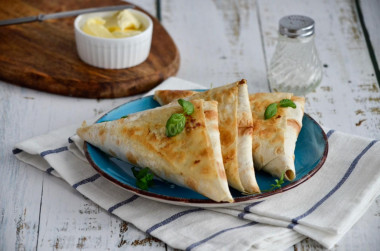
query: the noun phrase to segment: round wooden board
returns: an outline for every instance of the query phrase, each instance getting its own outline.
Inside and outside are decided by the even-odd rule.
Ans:
[[[68,18],[0,27],[0,79],[10,83],[39,90],[62,95],[90,98],[112,98],[128,96],[147,91],[177,72],[179,67],[179,53],[173,40],[156,18],[152,17],[154,25],[152,44],[149,57],[145,62],[132,68],[117,70],[102,69],[91,66],[81,61],[77,54],[73,26],[74,18]],[[61,0],[55,1],[21,1],[7,0],[2,2],[0,10],[0,19],[7,19],[34,15],[86,8],[125,4],[125,2],[113,0],[104,1],[100,0],[70,1]]]

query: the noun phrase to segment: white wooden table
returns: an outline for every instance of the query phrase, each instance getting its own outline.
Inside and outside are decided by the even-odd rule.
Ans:
[[[181,66],[177,76],[207,86],[218,86],[244,78],[248,80],[250,92],[269,91],[266,75],[267,66],[276,44],[278,21],[281,17],[290,14],[301,14],[313,17],[316,22],[316,44],[324,69],[322,84],[315,92],[307,96],[306,112],[324,126],[350,133],[380,139],[380,111],[379,70],[373,63],[373,57],[380,62],[379,25],[380,2],[376,0],[364,0],[360,2],[373,50],[370,55],[354,0],[322,1],[270,0],[247,1],[175,0],[162,0],[160,6],[153,0],[133,1],[156,17],[159,6],[163,24],[172,36],[178,47],[181,55]],[[97,115],[129,100],[125,98],[110,100],[90,100],[53,95],[15,86],[0,81],[0,241],[0,250],[115,250],[119,249],[138,250],[172,250],[168,246],[138,230],[133,226],[111,215],[78,193],[63,181],[20,162],[11,153],[13,145],[20,141]],[[334,248],[334,250],[380,250],[380,197],[361,219]],[[288,250],[319,250],[324,249],[313,240],[306,239]]]

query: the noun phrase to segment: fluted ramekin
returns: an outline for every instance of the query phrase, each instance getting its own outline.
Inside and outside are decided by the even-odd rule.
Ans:
[[[101,12],[80,15],[75,19],[74,24],[75,36],[78,55],[83,61],[90,65],[101,68],[110,69],[119,69],[133,67],[145,61],[149,55],[151,44],[153,28],[153,23],[150,17],[141,11],[130,9],[130,10],[138,20],[142,23],[145,28],[140,34],[129,37],[121,38],[102,38],[89,35],[82,31],[81,27],[83,26],[88,18],[95,17],[105,17],[115,14],[115,11]]]

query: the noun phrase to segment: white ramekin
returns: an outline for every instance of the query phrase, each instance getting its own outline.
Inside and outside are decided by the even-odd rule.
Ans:
[[[153,23],[150,17],[141,11],[129,9],[144,26],[145,30],[141,33],[134,36],[123,38],[102,38],[89,35],[83,32],[81,28],[89,17],[104,17],[112,15],[116,12],[114,11],[93,13],[80,15],[75,19],[74,24],[75,36],[78,54],[81,59],[88,64],[96,67],[108,69],[121,69],[135,66],[145,61],[149,55],[151,44],[153,28]]]

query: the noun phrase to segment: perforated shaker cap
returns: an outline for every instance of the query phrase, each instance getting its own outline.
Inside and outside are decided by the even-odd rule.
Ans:
[[[304,37],[308,37],[314,34],[314,29],[315,23],[313,19],[309,17],[300,15],[290,15],[284,17],[280,19],[279,24],[279,30],[280,34],[291,38]]]

